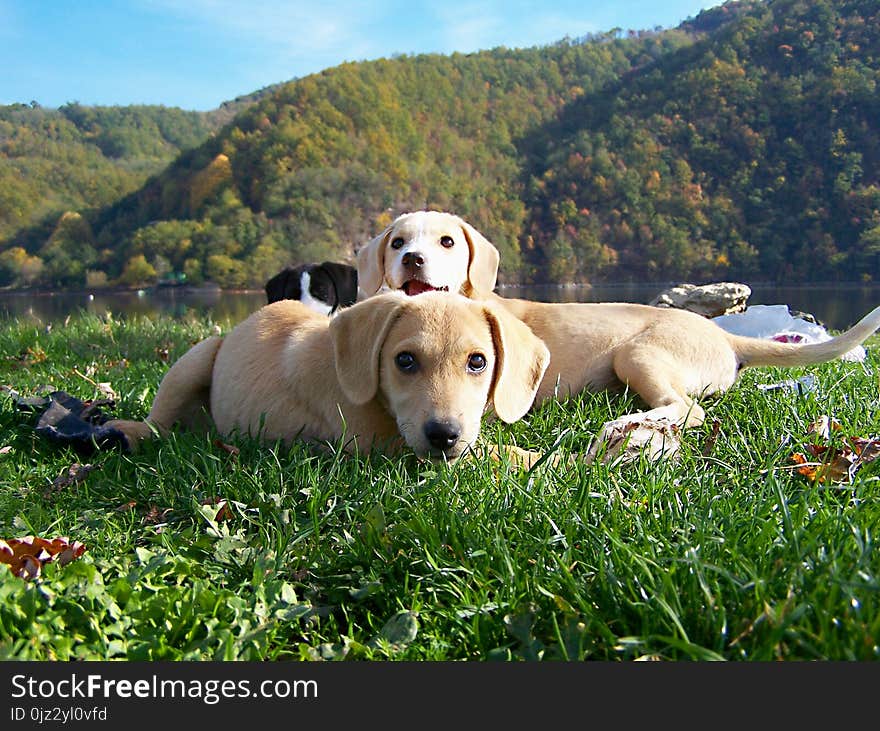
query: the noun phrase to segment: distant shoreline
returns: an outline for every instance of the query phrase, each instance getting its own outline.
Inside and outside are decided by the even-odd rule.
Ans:
[[[178,285],[170,286],[150,285],[142,287],[114,287],[57,289],[51,290],[32,288],[8,288],[0,289],[0,296],[6,295],[23,296],[27,295],[44,296],[97,295],[111,295],[115,296],[131,294],[136,296],[140,293],[152,295],[163,293],[196,294],[207,293],[211,294],[228,292],[235,293],[257,292],[263,290],[255,289],[224,290],[217,285],[211,284],[209,285]]]
[[[170,286],[150,285],[142,287],[115,287],[59,289],[17,288],[0,288],[0,296],[68,296],[80,294],[85,295],[144,295],[180,294],[184,295],[201,294],[240,294],[259,293],[264,291],[260,287],[248,288],[224,289],[214,284],[202,285],[178,285]],[[657,282],[639,281],[554,283],[501,283],[496,286],[497,290],[524,289],[553,290],[608,288],[636,288],[640,289],[657,288],[658,292],[664,289],[685,283],[689,280],[670,280]],[[795,289],[860,288],[867,289],[880,288],[880,282],[844,281],[805,282],[797,283],[766,281],[743,281],[735,279],[689,282],[701,285],[727,281],[732,282],[740,282],[752,288],[788,288]]]

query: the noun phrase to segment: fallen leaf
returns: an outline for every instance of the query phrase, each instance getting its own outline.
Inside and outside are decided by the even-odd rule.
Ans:
[[[67,537],[60,537],[48,539],[32,536],[27,536],[17,539],[0,540],[0,563],[6,564],[15,575],[28,580],[39,576],[44,565],[53,561],[62,566],[80,557],[85,552],[85,546],[75,540],[72,544]]]
[[[215,439],[213,443],[216,446],[230,454],[236,456],[240,453],[240,449],[233,445],[228,444],[219,439]]]
[[[720,433],[721,423],[718,419],[714,419],[712,425],[712,430],[705,440],[702,450],[702,455],[706,457],[710,456],[715,446]]]
[[[98,390],[110,398],[115,400],[118,396],[117,394],[109,382],[98,382],[97,385]]]
[[[880,456],[880,439],[871,439],[856,437],[851,437],[849,440],[862,463],[870,462]]]
[[[680,429],[676,424],[665,418],[656,419],[637,414],[633,414],[605,423],[597,438],[593,440],[588,450],[586,458],[589,463],[600,456],[603,463],[623,464],[636,460],[643,454],[651,461],[658,461],[661,457],[676,458],[680,445]]]
[[[829,439],[832,431],[841,431],[842,427],[838,421],[826,415],[822,415],[808,426],[808,434],[816,434],[825,440]]]
[[[810,461],[803,453],[795,453],[789,458],[799,466],[796,471],[811,481],[820,483],[848,481],[851,477],[850,471],[854,463],[844,458],[835,458],[832,462]]]
[[[89,473],[98,468],[98,466],[89,463],[85,464],[75,463],[68,468],[66,473],[56,478],[53,482],[51,487],[45,492],[46,497],[52,493],[77,484],[85,480]]]
[[[812,460],[802,453],[794,453],[789,458],[798,465],[797,472],[812,481],[821,483],[836,482],[851,482],[855,474],[862,465],[874,461],[880,454],[880,439],[871,439],[859,437],[849,437],[845,446],[841,447],[819,444],[809,445],[805,448],[812,455]],[[833,421],[830,429],[836,428]]]
[[[142,520],[143,523],[153,525],[163,522],[168,513],[171,512],[171,508],[161,509],[155,505],[151,505]]]
[[[78,369],[74,368],[73,372],[96,387],[98,391],[114,400],[118,398],[118,396],[109,382],[95,382],[90,376],[79,371]],[[94,372],[94,368],[91,367],[86,370],[92,373]]]
[[[12,355],[6,356],[6,359],[13,362],[13,365],[27,367],[34,364],[44,362],[47,358],[46,353],[38,345],[34,348],[28,347],[17,355]]]
[[[12,452],[14,448],[10,445],[5,445],[7,446],[0,447],[0,454],[7,454]]]
[[[212,505],[217,506],[217,511],[213,519],[215,523],[225,520],[231,520],[234,516],[234,515],[229,507],[226,499],[218,497],[204,499],[200,504],[205,506]]]

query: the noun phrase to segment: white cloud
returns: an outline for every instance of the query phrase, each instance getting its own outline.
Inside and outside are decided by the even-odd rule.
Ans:
[[[181,2],[174,0],[140,0],[145,7],[158,10],[196,24],[206,33],[215,32],[252,43],[267,44],[279,49],[289,49],[298,55],[313,53],[324,53],[358,45],[358,30],[375,12],[375,5],[353,2],[339,2],[320,4],[281,2],[277,0],[188,0]]]
[[[510,48],[527,47],[552,43],[566,37],[580,37],[599,28],[593,20],[548,10],[545,3],[490,1],[449,5],[439,5],[434,11],[447,47],[454,50],[473,51],[502,46]]]
[[[249,43],[269,46],[278,59],[291,61],[313,57],[342,60],[358,60],[396,53],[474,51],[503,45],[511,48],[551,43],[566,36],[577,37],[598,29],[596,22],[558,11],[549,11],[544,3],[491,0],[432,2],[385,0],[366,2],[362,0],[327,0],[322,3],[269,0],[138,0],[142,5],[197,25],[203,33],[214,32]]]
[[[565,37],[577,38],[602,28],[595,14],[604,6],[591,0],[559,0],[553,5],[532,0],[369,0],[144,0],[129,0],[203,38],[216,36],[217,42],[237,51],[236,71],[242,82],[260,86],[313,73],[346,61],[368,60],[397,54],[471,52],[498,47],[517,48],[553,43]]]

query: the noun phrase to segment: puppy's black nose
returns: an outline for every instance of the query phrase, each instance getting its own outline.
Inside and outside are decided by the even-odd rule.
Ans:
[[[404,267],[417,270],[422,268],[425,262],[423,255],[417,252],[406,252],[402,258],[402,263]]]
[[[432,420],[425,423],[424,428],[424,434],[431,446],[439,450],[445,451],[450,449],[459,441],[461,434],[461,427],[459,423],[455,421],[442,421]]]

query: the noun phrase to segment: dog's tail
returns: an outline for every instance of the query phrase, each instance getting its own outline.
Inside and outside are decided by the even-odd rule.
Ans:
[[[847,331],[829,340],[819,343],[803,344],[779,342],[757,338],[728,335],[730,341],[741,367],[764,366],[780,366],[785,367],[807,365],[825,362],[841,356],[858,346],[880,327],[880,308],[878,306]]]

